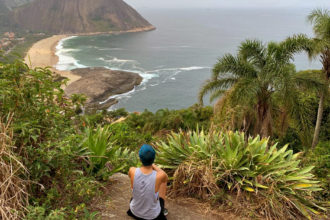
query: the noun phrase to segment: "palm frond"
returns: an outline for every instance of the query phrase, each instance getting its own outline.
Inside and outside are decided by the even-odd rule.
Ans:
[[[202,106],[203,104],[203,100],[204,96],[214,91],[219,90],[226,90],[230,88],[231,86],[237,82],[237,78],[231,77],[227,78],[226,78],[218,80],[207,80],[201,89],[199,93],[199,101]]]
[[[222,95],[224,95],[225,92],[229,90],[217,90],[213,92],[210,97],[210,102],[212,102],[217,99]]]
[[[257,99],[258,101],[258,94],[260,91],[260,86],[257,79],[251,79],[243,78],[245,79],[240,79],[235,85],[231,94],[231,102],[234,106],[240,104],[240,105],[244,105],[245,104],[249,106],[254,104]]]
[[[265,63],[265,55],[266,49],[262,42],[259,40],[247,40],[243,42],[242,42],[240,47],[239,48],[239,56],[243,56],[241,57],[245,60],[247,60],[257,65],[261,68]]]
[[[317,38],[322,39],[330,39],[330,11],[326,9],[314,9],[310,14],[307,19],[313,25],[313,29]]]
[[[294,81],[295,81],[297,86],[302,89],[305,90],[310,90],[319,91],[323,90],[326,84],[322,81],[322,76],[323,72],[320,70],[308,70],[304,71],[301,71],[294,75]]]
[[[223,74],[230,74],[235,76],[246,77],[254,77],[257,75],[255,70],[253,66],[252,65],[241,58],[240,57],[236,57],[230,54],[227,54],[218,60],[213,69],[213,74],[212,78],[215,79],[219,78],[220,75],[225,76],[227,76]]]
[[[310,54],[313,49],[313,40],[307,37],[307,35],[303,34],[299,34],[288,38],[279,44],[280,49],[281,47],[282,54],[283,55],[278,58],[282,59],[287,62],[287,61],[292,60],[294,59],[294,55],[297,53],[305,51],[309,54]]]

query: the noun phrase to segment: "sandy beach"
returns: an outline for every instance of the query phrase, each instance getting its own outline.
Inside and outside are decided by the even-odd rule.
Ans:
[[[63,77],[65,77],[69,79],[68,83],[66,84],[68,85],[80,79],[81,77],[77,75],[73,75],[71,71],[61,71],[56,69],[55,66],[58,62],[59,58],[58,57],[55,53],[56,53],[56,47],[59,41],[65,38],[70,36],[66,35],[55,35],[53,36],[39,41],[32,46],[29,50],[25,58],[25,63],[29,65],[29,66],[33,68],[38,67],[50,67],[51,70],[56,73]]]
[[[80,79],[81,77],[72,73],[71,71],[65,71],[57,70],[55,67],[59,60],[58,56],[56,54],[56,47],[60,40],[71,36],[69,35],[56,35],[39,41],[32,46],[27,53],[25,60],[26,64],[33,68],[38,67],[50,67],[51,70],[60,76],[68,78],[67,86]],[[132,33],[137,32],[150,31],[156,28],[152,26],[148,26],[148,27],[132,29],[132,30],[123,31],[105,32],[91,33],[75,34],[75,36],[81,35],[85,36],[89,35],[110,34],[115,34]]]

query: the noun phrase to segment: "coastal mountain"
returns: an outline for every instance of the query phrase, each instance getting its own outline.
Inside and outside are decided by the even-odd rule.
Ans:
[[[9,18],[10,9],[9,9],[4,0],[0,0],[0,33],[4,31],[8,31],[10,29],[8,29],[11,25],[11,20]]]
[[[57,34],[67,34],[90,33],[115,31],[144,30],[148,30],[153,29],[153,26],[131,7],[122,0],[33,0],[16,0],[17,2],[16,6],[22,5],[14,9],[11,13],[11,19],[15,24],[17,26],[25,30],[36,32],[43,32]],[[0,0],[5,2],[8,0]]]
[[[14,8],[19,7],[26,4],[35,1],[33,0],[0,0],[0,2],[4,2],[3,3],[9,10],[13,10]]]

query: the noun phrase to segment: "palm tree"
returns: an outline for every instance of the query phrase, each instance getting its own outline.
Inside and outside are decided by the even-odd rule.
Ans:
[[[267,45],[257,40],[247,40],[241,44],[237,55],[226,54],[218,60],[213,69],[213,74],[211,79],[206,82],[200,91],[199,96],[200,103],[203,104],[203,99],[207,93],[211,93],[210,101],[212,101],[220,97],[220,111],[226,109],[238,113],[242,116],[238,120],[242,120],[245,131],[249,130],[252,134],[259,134],[264,137],[272,135],[274,122],[273,121],[274,117],[281,118],[280,127],[284,129],[289,117],[293,115],[298,115],[303,119],[307,118],[303,116],[304,112],[300,107],[298,88],[302,86],[315,87],[319,86],[321,82],[307,74],[297,74],[294,66],[292,62],[295,53],[307,48],[309,42],[305,35],[298,35],[279,43],[271,42]],[[308,120],[298,120],[303,125],[308,124]]]
[[[329,88],[330,66],[330,11],[326,10],[317,9],[312,11],[310,15],[308,16],[308,20],[313,26],[315,37],[312,41],[311,47],[309,48],[308,53],[310,58],[314,58],[320,56],[323,67],[322,72],[323,72],[322,77],[325,82],[325,86],[323,90],[321,90],[320,94],[320,98],[318,111],[317,118],[313,140],[312,145],[313,149],[318,143],[321,124],[323,114],[324,102],[327,96]]]

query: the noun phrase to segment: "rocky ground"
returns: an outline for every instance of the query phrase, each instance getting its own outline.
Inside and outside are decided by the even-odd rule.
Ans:
[[[131,197],[130,182],[128,176],[123,174],[116,174],[111,177],[102,195],[94,199],[92,206],[93,210],[98,211],[100,214],[101,219],[132,220],[126,213],[129,207],[129,202]],[[222,213],[213,211],[206,205],[198,202],[192,199],[183,199],[177,200],[171,199],[167,199],[165,206],[169,210],[169,214],[167,217],[168,220],[222,220],[220,219],[230,220],[243,219],[234,215],[230,213]]]
[[[70,71],[75,75],[82,77],[80,79],[68,85],[65,90],[66,93],[69,97],[73,94],[84,94],[87,98],[86,108],[90,110],[93,109],[99,109],[97,110],[108,109],[112,105],[117,103],[117,100],[113,99],[108,100],[106,103],[99,103],[103,102],[113,95],[126,93],[134,89],[135,86],[139,85],[142,81],[142,77],[135,73],[126,72],[122,71],[115,71],[100,67],[95,68],[87,68],[77,69]]]

